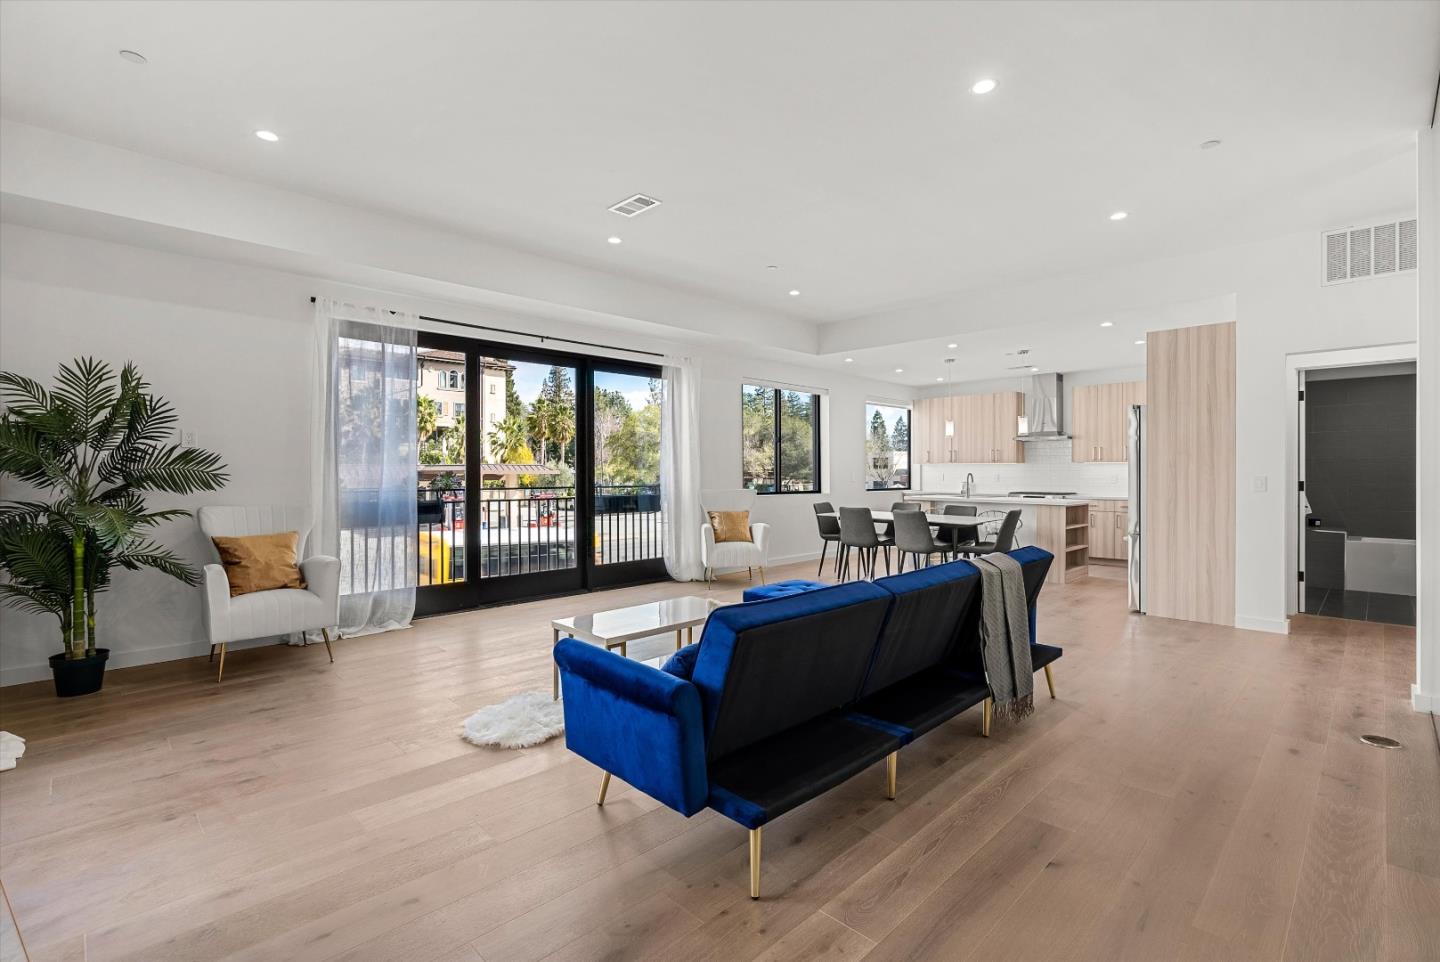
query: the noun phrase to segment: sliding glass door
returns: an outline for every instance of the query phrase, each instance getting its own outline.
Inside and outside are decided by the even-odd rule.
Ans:
[[[663,577],[662,538],[664,521],[661,506],[660,479],[660,433],[662,394],[658,369],[622,365],[609,361],[591,368],[592,426],[590,437],[593,470],[592,561],[591,586],[613,585]]]
[[[659,538],[659,394],[657,369],[604,362],[578,355],[522,349],[449,336],[421,334],[417,366],[418,498],[418,613],[434,613],[664,577]]]

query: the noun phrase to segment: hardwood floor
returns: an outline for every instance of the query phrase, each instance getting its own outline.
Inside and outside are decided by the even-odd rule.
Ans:
[[[1440,752],[1433,718],[1408,709],[1414,628],[1305,617],[1287,637],[1126,614],[1124,581],[1096,578],[1043,591],[1040,637],[1067,649],[1055,672],[1059,700],[1042,699],[1034,716],[980,739],[978,707],[901,752],[898,799],[884,799],[884,764],[780,819],[765,831],[764,899],[748,899],[747,832],[709,810],[687,820],[616,780],[603,810],[594,805],[600,772],[555,742],[518,752],[474,748],[458,738],[459,723],[474,708],[526,689],[549,690],[550,618],[705,588],[652,585],[425,620],[411,630],[339,642],[333,667],[321,649],[268,648],[232,654],[221,686],[204,659],[111,672],[101,697],[57,702],[41,684],[0,690],[0,725],[29,739],[18,769],[0,776],[0,873],[34,960],[370,960],[509,962],[544,959],[785,960],[1432,960],[1440,958]],[[1404,751],[1381,751],[1357,742],[1368,731],[1400,738]],[[729,577],[711,593],[737,599],[743,581]],[[771,570],[772,578],[812,576],[811,565]]]

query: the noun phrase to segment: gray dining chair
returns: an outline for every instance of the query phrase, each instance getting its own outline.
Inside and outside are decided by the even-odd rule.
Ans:
[[[963,554],[969,556],[1001,552],[1007,552],[1013,549],[1015,541],[1015,532],[1020,522],[1021,512],[1018,508],[1007,512],[993,541],[981,542],[960,546],[959,551]]]
[[[897,573],[904,573],[906,555],[914,555],[914,568],[928,567],[932,556],[938,552],[943,560],[947,560],[950,547],[946,542],[937,540],[932,533],[930,525],[923,512],[905,511],[894,514],[895,534],[895,546],[898,554]]]
[[[948,543],[948,551],[955,552],[961,545],[975,542],[975,528],[948,527],[940,533],[941,539]],[[977,515],[977,509],[975,505],[961,504],[949,504],[944,507],[943,513],[948,516],[964,516],[973,517]]]
[[[827,550],[830,543],[837,543],[837,553],[834,560],[836,577],[838,578],[841,552],[840,541],[841,535],[840,520],[835,516],[833,505],[828,502],[816,502],[813,506],[815,511],[819,535],[822,540],[822,552],[817,569],[817,577],[823,574]]]
[[[889,548],[894,544],[893,539],[877,532],[871,508],[865,507],[840,507],[839,512],[842,556],[840,574],[840,581],[848,580],[850,573],[850,559],[852,550],[858,550],[860,577],[873,579],[875,575],[875,562],[880,551],[884,549],[886,573],[890,574]]]

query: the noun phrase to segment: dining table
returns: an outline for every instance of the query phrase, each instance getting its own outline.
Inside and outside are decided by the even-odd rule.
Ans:
[[[923,512],[928,523],[937,527],[969,529],[977,530],[983,525],[1000,521],[997,517],[983,517],[972,515],[956,515],[933,512]],[[876,524],[893,522],[895,512],[887,510],[871,510],[871,517]],[[839,518],[838,512],[827,512],[819,514],[822,517]]]

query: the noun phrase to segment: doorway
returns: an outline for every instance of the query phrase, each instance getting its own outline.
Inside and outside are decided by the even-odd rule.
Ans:
[[[665,576],[662,554],[664,522],[659,489],[660,373],[659,367],[422,332],[417,353],[417,613],[424,615],[660,579]]]
[[[1411,360],[1301,369],[1298,373],[1298,555],[1301,560],[1297,610],[1309,614],[1391,624],[1416,624],[1416,365]]]

